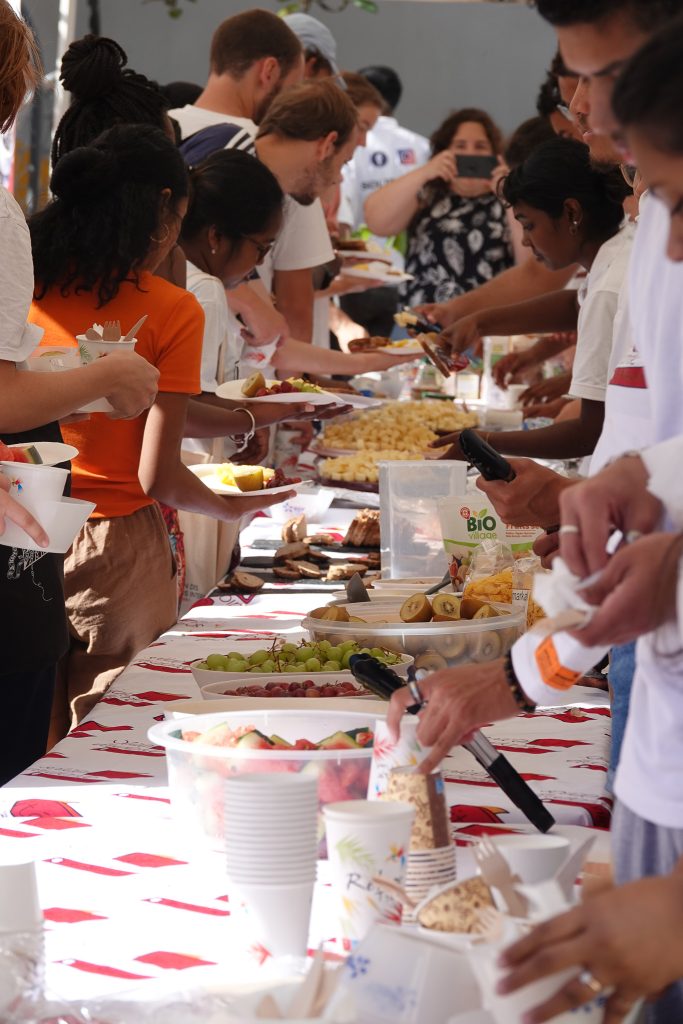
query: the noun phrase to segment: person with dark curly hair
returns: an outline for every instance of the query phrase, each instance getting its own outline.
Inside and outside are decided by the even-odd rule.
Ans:
[[[370,195],[364,206],[368,227],[378,235],[393,235],[407,229],[408,241],[405,269],[414,278],[402,286],[403,300],[412,306],[424,303],[445,302],[491,279],[514,263],[510,231],[505,209],[495,193],[501,167],[488,177],[475,178],[459,175],[457,167],[458,156],[492,156],[500,159],[503,147],[502,134],[488,114],[474,107],[453,112],[431,136],[432,158],[427,164],[399,178]]]
[[[158,395],[147,416],[115,421],[100,412],[64,429],[64,436],[80,451],[73,468],[73,495],[95,502],[97,508],[76,539],[65,563],[65,587],[71,644],[63,665],[66,688],[60,710],[64,722],[81,720],[134,655],[177,621],[176,567],[157,501],[235,523],[243,515],[283,500],[281,494],[220,498],[182,464],[180,453],[189,397],[199,392],[204,317],[195,297],[153,274],[156,267],[176,241],[188,202],[188,176],[181,156],[172,142],[158,129],[143,125],[112,127],[89,146],[74,149],[57,162],[50,181],[54,199],[29,221],[37,285],[30,319],[45,330],[43,344],[69,344],[94,321],[116,320],[127,330],[145,314],[149,317],[137,332],[137,352],[159,371]],[[234,411],[235,432],[248,433],[253,416],[244,409]],[[251,242],[254,261],[259,248]]]

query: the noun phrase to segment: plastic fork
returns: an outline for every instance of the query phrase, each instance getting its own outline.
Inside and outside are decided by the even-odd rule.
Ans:
[[[499,942],[502,939],[504,930],[504,921],[502,913],[493,907],[483,907],[477,911],[477,918],[480,928],[477,937],[486,941],[493,943]]]
[[[521,881],[517,876],[512,874],[507,862],[490,837],[484,835],[474,850],[475,859],[486,882],[500,892],[511,915],[524,918],[527,913],[527,901],[515,891],[515,885]]]
[[[554,880],[560,887],[567,900],[571,901],[574,885],[586,859],[591,847],[595,841],[596,836],[589,836],[576,847],[556,873]]]
[[[102,340],[108,342],[119,342],[121,339],[121,334],[120,323],[117,319],[116,321],[104,321],[103,328]]]

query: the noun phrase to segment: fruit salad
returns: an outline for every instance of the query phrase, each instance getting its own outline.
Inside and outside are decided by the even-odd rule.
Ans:
[[[253,398],[265,397],[273,395],[299,393],[323,393],[323,388],[303,378],[290,377],[283,381],[267,382],[262,373],[256,372],[243,383],[242,392],[246,397]]]
[[[308,751],[331,750],[353,750],[372,747],[374,740],[374,732],[368,727],[345,731],[338,731],[320,741],[312,741],[302,737],[291,743],[274,734],[268,737],[251,725],[231,728],[226,722],[215,726],[203,733],[199,733],[190,729],[182,730],[182,738],[189,742],[197,742],[214,746],[234,748],[238,750],[293,750]]]

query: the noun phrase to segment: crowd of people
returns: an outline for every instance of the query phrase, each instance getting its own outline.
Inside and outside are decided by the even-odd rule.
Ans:
[[[231,402],[217,396],[220,384],[264,368],[269,376],[346,377],[393,366],[386,354],[344,351],[343,338],[391,333],[398,305],[408,304],[433,322],[445,349],[476,356],[486,335],[541,335],[535,346],[502,359],[494,372],[502,389],[562,352],[566,373],[530,386],[526,399],[556,420],[544,429],[483,434],[485,441],[512,458],[513,482],[477,481],[506,523],[544,528],[535,548],[547,566],[560,554],[597,610],[573,639],[608,653],[613,732],[609,784],[616,798],[611,835],[616,886],[538,928],[504,954],[506,991],[570,966],[580,971],[527,1020],[539,1023],[606,993],[606,1022],[616,1022],[644,995],[653,1024],[683,1021],[683,953],[678,938],[683,916],[683,789],[676,750],[683,739],[682,607],[683,497],[678,458],[683,456],[683,128],[683,2],[679,0],[535,0],[535,9],[557,32],[557,48],[539,92],[537,112],[506,139],[486,110],[457,108],[426,138],[399,125],[400,78],[387,66],[341,71],[331,31],[311,16],[248,11],[221,22],[213,36],[206,84],[161,87],[134,69],[117,41],[89,35],[72,43],[63,57],[60,77],[72,100],[54,135],[49,199],[27,222],[11,193],[0,189],[0,234],[4,257],[0,278],[0,436],[5,443],[65,440],[79,451],[71,466],[71,494],[97,505],[66,557],[0,546],[0,594],[7,642],[1,678],[11,729],[0,756],[0,784],[22,771],[87,714],[131,658],[177,620],[185,555],[209,534],[223,552],[237,550],[241,520],[289,496],[263,493],[223,499],[188,469],[193,460],[272,461],[272,433],[283,423],[310,439],[316,421],[348,412],[348,407]],[[419,683],[426,702],[419,728],[429,770],[478,725],[558,700],[557,687],[530,668],[521,640],[506,660],[434,672]],[[43,73],[32,33],[6,0],[0,0],[0,130],[7,131]],[[24,363],[38,346],[69,346],[93,322],[134,323],[147,313],[136,347],[57,374],[26,373]],[[346,275],[334,248],[353,233],[380,242],[413,277],[399,290]],[[11,519],[44,548],[49,540],[37,520],[9,495],[9,476],[0,472],[0,534]],[[578,479],[558,474],[533,459],[585,459]],[[414,694],[402,689],[393,698],[389,722],[394,730]],[[446,458],[461,458],[457,434],[433,442]],[[114,411],[84,416],[77,410],[105,396]]]

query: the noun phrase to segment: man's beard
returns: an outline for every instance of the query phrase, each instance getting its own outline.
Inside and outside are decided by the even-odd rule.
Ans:
[[[263,97],[259,104],[255,107],[252,119],[257,125],[261,123],[273,101],[283,88],[280,82],[279,82],[274,85],[269,93]]]

